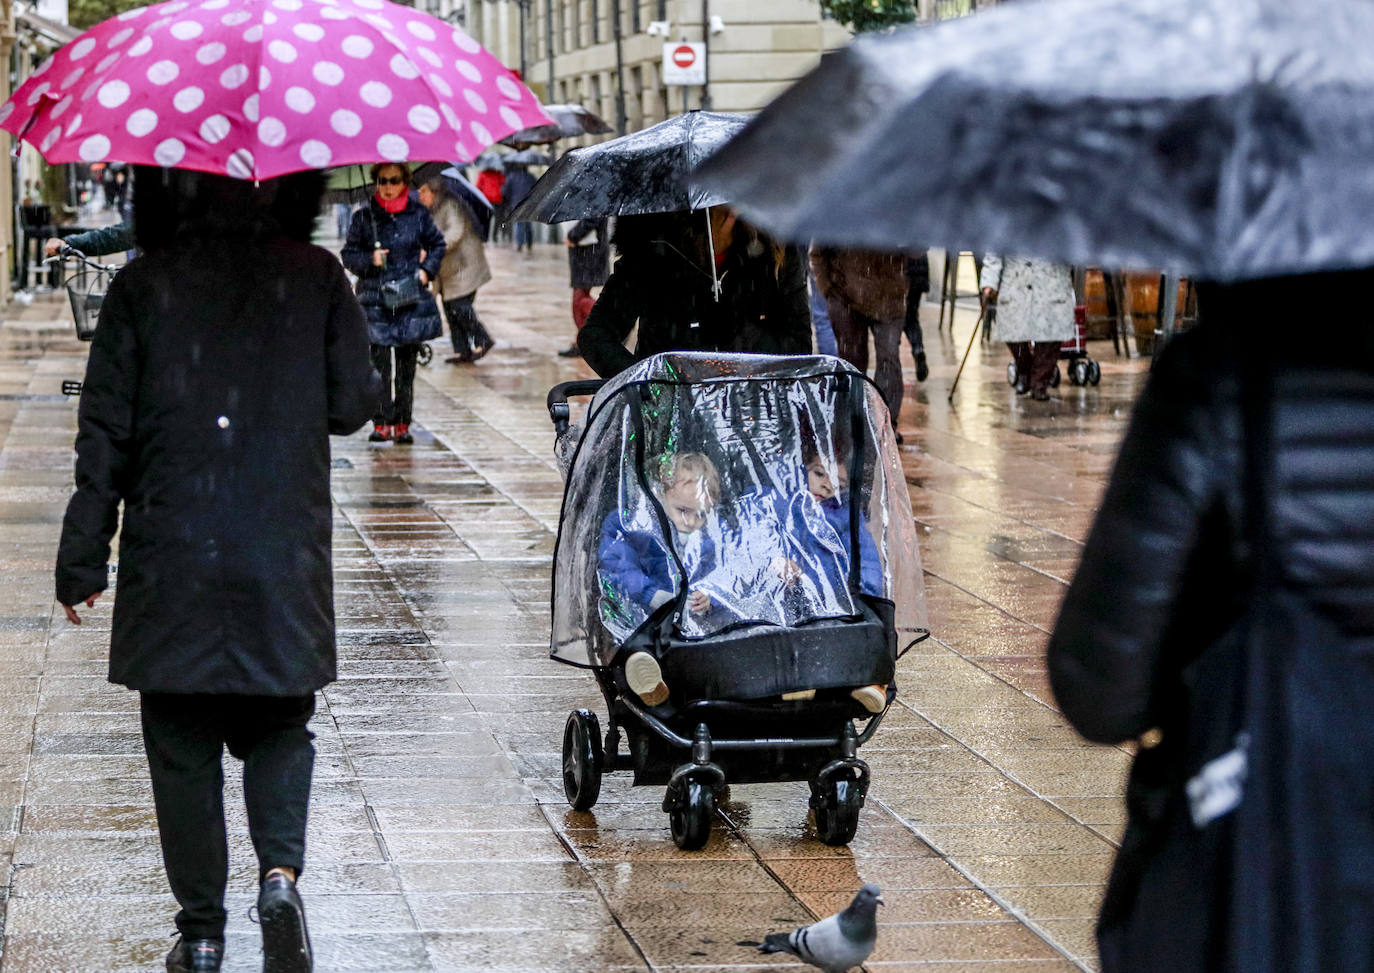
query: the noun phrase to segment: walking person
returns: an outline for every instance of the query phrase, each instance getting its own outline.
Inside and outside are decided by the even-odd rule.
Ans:
[[[110,544],[123,506],[118,583],[110,641],[109,680],[140,692],[141,721],[167,878],[178,905],[179,939],[165,960],[168,973],[214,973],[223,961],[228,852],[222,797],[222,750],[241,760],[249,827],[257,857],[265,973],[307,973],[313,968],[304,908],[296,887],[302,873],[314,750],[309,728],[317,691],[336,677],[331,565],[330,436],[359,429],[375,406],[379,384],[368,360],[366,322],[334,255],[308,244],[324,183],[316,172],[256,183],[197,172],[137,167],[136,236],[143,253],[112,279],[92,341],[78,417],[76,489],[66,510],[56,564],[56,596],[71,624],[82,624],[78,606],[92,607],[108,585]]]
[[[699,211],[618,217],[614,240],[619,256],[577,340],[587,364],[602,378],[610,378],[637,361],[665,351],[724,351],[765,354],[808,354],[812,340],[808,309],[804,258],[798,248],[778,244],[719,205],[704,213]],[[623,343],[637,325],[637,343],[632,352]],[[704,221],[712,220],[709,236]]]
[[[1336,342],[1292,341],[1293,322],[1353,319],[1363,312],[1374,274],[1366,269],[1199,286],[1200,326],[1169,341],[1148,376],[1048,647],[1048,667],[1054,694],[1066,717],[1089,739],[1112,745],[1139,740],[1126,792],[1128,820],[1103,903],[1097,932],[1103,973],[1374,972],[1374,902],[1368,876],[1374,856],[1374,729],[1365,710],[1374,689],[1374,562],[1368,537],[1374,514],[1374,329],[1352,327]]]
[[[370,175],[377,188],[367,204],[354,214],[346,243],[340,254],[344,266],[357,277],[357,297],[367,317],[373,363],[382,378],[383,389],[369,442],[414,443],[410,428],[413,418],[413,391],[419,345],[442,334],[442,323],[435,299],[423,288],[439,273],[447,247],[427,208],[410,192],[411,170],[403,163],[374,164]]]
[[[928,255],[925,249],[906,254],[904,268],[907,281],[907,289],[904,331],[912,348],[916,369],[917,382],[923,382],[928,378],[929,372],[919,314],[920,305],[930,286],[930,279]]]
[[[419,200],[430,212],[436,226],[445,239],[446,249],[435,282],[449,327],[454,354],[445,360],[450,363],[469,363],[484,357],[495,344],[477,314],[474,304],[477,290],[491,279],[484,243],[466,208],[448,192],[442,178],[434,178],[422,185],[418,192]]]
[[[576,330],[579,335],[596,301],[590,290],[604,285],[609,277],[609,259],[610,247],[608,221],[605,217],[596,219],[584,219],[575,223],[566,233],[566,242],[569,249],[570,281],[572,292],[572,314]],[[571,346],[557,353],[562,357],[581,357],[576,337]]]
[[[906,319],[908,288],[904,256],[896,253],[812,246],[810,260],[818,289],[825,299],[838,350],[838,355],[861,371],[867,372],[869,337],[872,333],[876,359],[874,380],[888,409],[890,421],[898,442],[904,441],[897,429],[904,392],[900,355],[900,343]]]
[[[1074,309],[1076,302],[1071,270],[1066,264],[989,254],[985,255],[980,274],[981,294],[986,305],[996,307],[991,336],[992,340],[1007,342],[1016,366],[1016,391],[1039,401],[1049,400],[1049,388],[1055,376],[1061,344],[1075,336]]]
[[[502,197],[505,210],[503,223],[525,198],[533,187],[536,179],[522,163],[506,166],[505,179],[502,189]],[[533,227],[528,221],[521,221],[514,224],[513,233],[517,252],[523,248],[532,253],[533,241]]]

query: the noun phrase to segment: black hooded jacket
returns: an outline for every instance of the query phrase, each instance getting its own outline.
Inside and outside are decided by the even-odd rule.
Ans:
[[[578,337],[578,346],[589,365],[603,378],[611,377],[635,362],[664,351],[718,351],[767,354],[806,354],[811,352],[811,330],[804,255],[795,247],[784,248],[780,262],[771,243],[737,225],[734,239],[718,272],[721,289],[720,301],[713,299],[711,272],[677,246],[653,235],[629,237],[635,226],[631,218],[622,218],[615,240],[621,255]],[[639,327],[635,352],[627,351],[623,343],[637,322]]]
[[[78,418],[76,489],[65,515],[56,568],[56,595],[71,606],[106,588],[110,543],[123,504],[109,678],[133,689],[156,692],[304,695],[336,677],[331,562],[330,435],[357,430],[375,410],[380,384],[369,362],[366,323],[336,258],[302,241],[313,213],[319,189],[292,179],[253,184],[188,173],[140,169],[137,174],[139,243],[147,251],[116,275],[102,308],[88,364]]]

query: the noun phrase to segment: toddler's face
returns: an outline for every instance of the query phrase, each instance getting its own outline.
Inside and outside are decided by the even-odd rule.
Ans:
[[[713,502],[701,480],[681,480],[663,491],[663,503],[668,517],[678,531],[685,534],[693,533],[704,524],[713,507]]]
[[[836,475],[833,477],[823,461],[819,458],[813,458],[806,466],[809,492],[818,500],[823,501],[833,499],[842,492],[847,484],[847,471],[843,465],[838,465],[835,471]]]

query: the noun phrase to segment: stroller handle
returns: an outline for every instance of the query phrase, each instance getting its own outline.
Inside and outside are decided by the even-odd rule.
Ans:
[[[556,433],[561,437],[569,428],[570,414],[568,400],[569,396],[590,396],[595,394],[606,384],[605,380],[599,379],[566,381],[554,386],[548,393],[546,404]]]

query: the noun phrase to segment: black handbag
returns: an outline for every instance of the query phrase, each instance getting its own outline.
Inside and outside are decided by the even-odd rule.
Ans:
[[[1245,439],[1242,527],[1250,597],[1241,617],[1161,690],[1158,743],[1138,750],[1127,784],[1128,823],[1107,889],[1097,934],[1103,973],[1318,973],[1374,970],[1374,907],[1367,892],[1369,864],[1374,861],[1374,737],[1362,705],[1374,692],[1369,662],[1352,657],[1338,628],[1280,580],[1272,538],[1273,428],[1270,374],[1257,364],[1241,373]]]
[[[389,311],[397,311],[418,304],[424,294],[417,276],[407,276],[384,281],[381,285],[380,291],[383,304]]]

